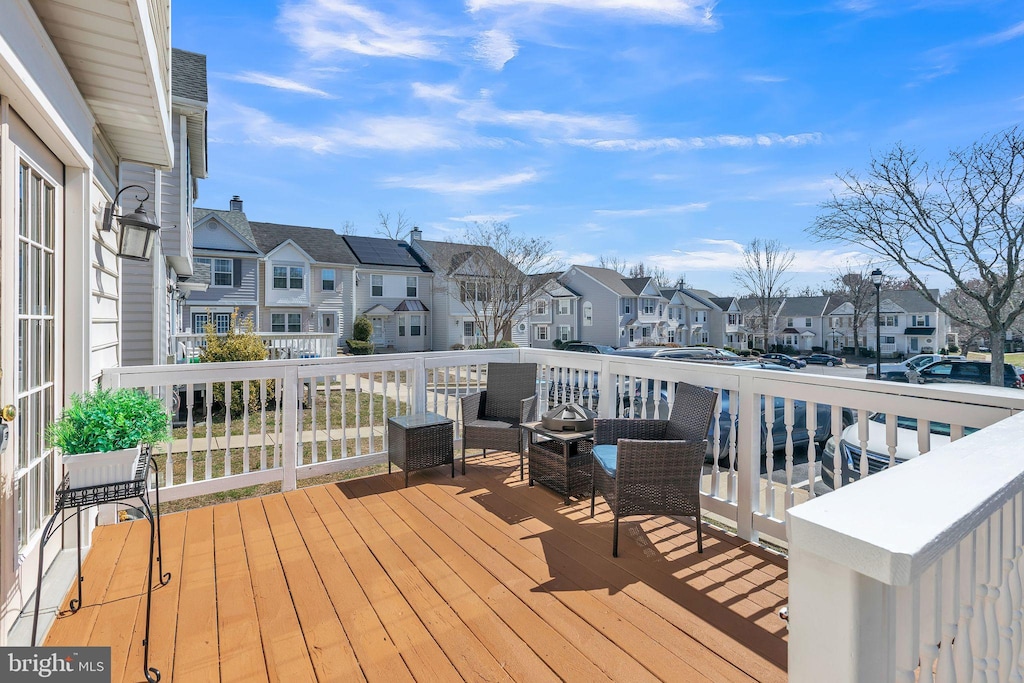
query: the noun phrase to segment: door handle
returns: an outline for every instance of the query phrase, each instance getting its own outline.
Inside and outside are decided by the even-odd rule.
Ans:
[[[16,418],[17,414],[17,410],[14,405],[9,404],[4,406],[0,412],[0,418],[7,422],[12,422]]]

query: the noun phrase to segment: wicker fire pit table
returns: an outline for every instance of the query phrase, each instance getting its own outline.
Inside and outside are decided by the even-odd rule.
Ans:
[[[563,495],[565,505],[570,504],[570,497],[590,497],[592,470],[593,431],[554,431],[544,428],[541,422],[529,422],[521,425],[530,435],[526,444],[529,466],[529,485],[533,486],[535,481]]]

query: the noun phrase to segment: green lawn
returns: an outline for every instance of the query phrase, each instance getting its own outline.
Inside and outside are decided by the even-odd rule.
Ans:
[[[1007,353],[1004,357],[1004,362],[1020,367],[1024,367],[1024,353]],[[991,353],[986,353],[970,352],[966,355],[970,359],[991,361]]]

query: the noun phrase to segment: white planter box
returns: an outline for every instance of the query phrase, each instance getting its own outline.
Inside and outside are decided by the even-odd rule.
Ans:
[[[70,478],[70,488],[79,488],[134,480],[137,464],[141,455],[141,445],[133,448],[107,452],[97,452],[74,455],[63,455],[63,463]]]

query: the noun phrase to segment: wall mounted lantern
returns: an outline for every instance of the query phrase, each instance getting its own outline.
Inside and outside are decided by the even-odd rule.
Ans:
[[[159,225],[151,221],[145,211],[143,203],[151,197],[148,190],[140,185],[128,185],[118,191],[114,198],[113,202],[107,205],[104,212],[103,231],[110,231],[115,217],[121,226],[118,249],[118,255],[122,258],[141,261],[149,261],[157,233],[160,229]],[[117,215],[118,200],[122,193],[131,188],[137,188],[146,194],[144,198],[135,197],[139,203],[138,207],[133,213],[126,215]]]

